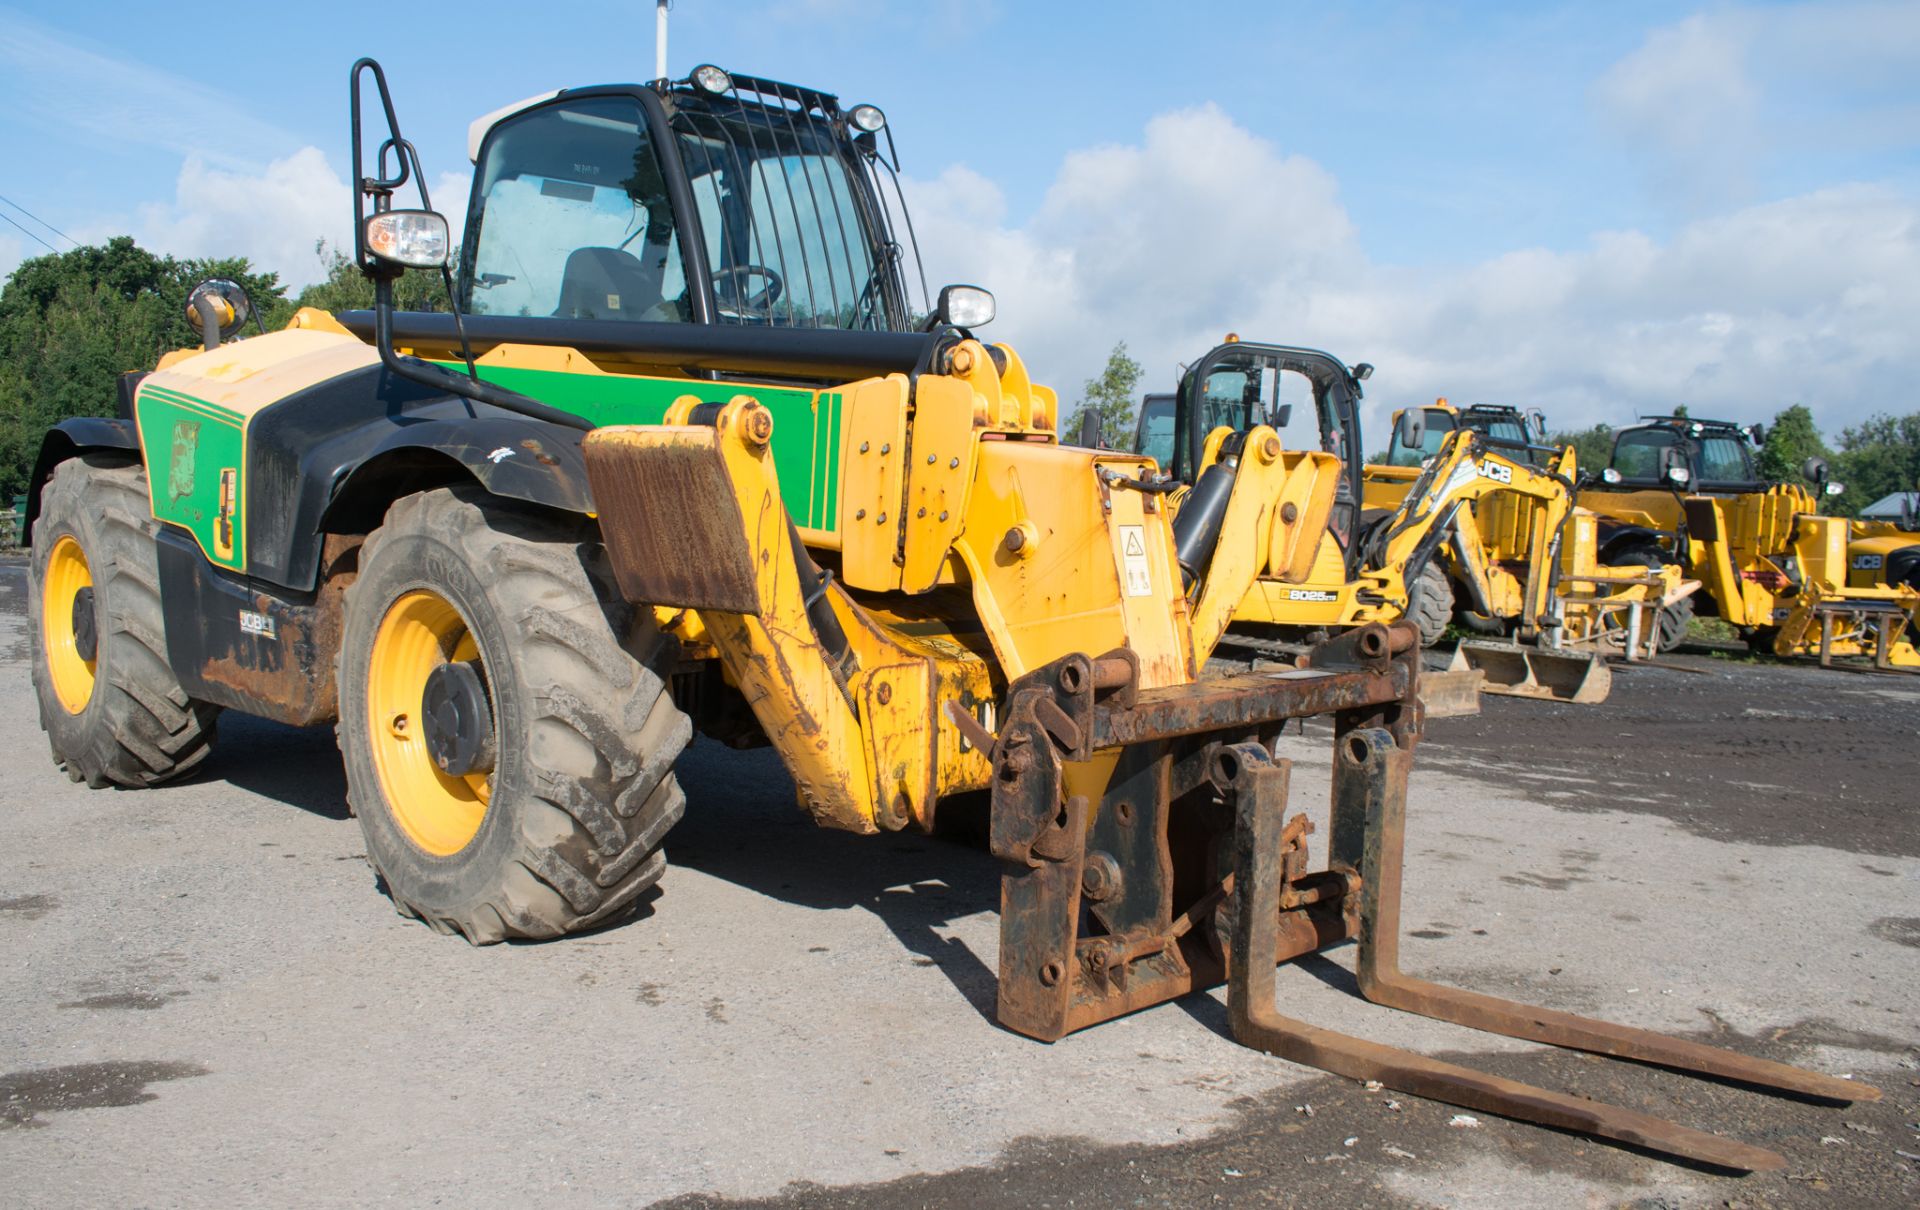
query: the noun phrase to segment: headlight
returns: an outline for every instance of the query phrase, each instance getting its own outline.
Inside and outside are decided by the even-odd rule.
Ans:
[[[1616,485],[1622,482],[1623,477],[1617,469],[1610,466],[1601,470],[1601,478],[1603,482],[1612,485]]]
[[[421,210],[393,210],[373,215],[364,222],[365,246],[369,252],[383,260],[413,268],[438,268],[446,265],[450,254],[450,235],[446,219],[436,212]]]
[[[1675,466],[1669,468],[1666,473],[1667,480],[1677,485],[1685,485],[1690,481],[1691,477],[1690,471],[1686,467]]]
[[[1824,487],[1825,494],[1829,496],[1837,496],[1843,493],[1845,488],[1842,483],[1835,481],[1828,481]]]
[[[877,107],[870,104],[859,104],[851,110],[849,116],[852,123],[857,129],[867,133],[876,133],[886,125],[885,114]]]
[[[983,288],[970,285],[948,285],[941,290],[938,298],[937,313],[940,320],[949,325],[962,328],[972,328],[982,326],[992,321],[996,313],[996,303],[993,295]]]
[[[695,87],[711,95],[718,95],[731,91],[734,82],[726,71],[711,64],[704,64],[694,68],[690,78]]]

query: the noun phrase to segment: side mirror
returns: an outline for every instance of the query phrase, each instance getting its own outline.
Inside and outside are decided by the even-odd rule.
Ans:
[[[449,227],[445,217],[431,210],[389,210],[370,215],[364,223],[364,244],[369,254],[388,264],[408,268],[436,269],[445,267],[449,262],[451,247]]]
[[[1749,427],[1747,431],[1752,443],[1758,446],[1764,444],[1766,431],[1762,424],[1756,423]]]
[[[1811,456],[1803,462],[1801,469],[1802,476],[1817,485],[1825,484],[1828,480],[1829,468],[1827,461],[1817,456]]]
[[[1290,423],[1293,407],[1292,403],[1284,403],[1277,406],[1272,414],[1271,420],[1272,426],[1277,429],[1285,429]]]
[[[1423,408],[1407,408],[1402,411],[1397,421],[1396,428],[1397,439],[1402,447],[1415,450],[1422,448],[1426,429]]]
[[[188,320],[201,334],[204,349],[212,350],[237,333],[252,312],[250,301],[244,289],[237,283],[227,279],[210,279],[197,284],[188,296],[186,310]]]
[[[1089,406],[1082,410],[1079,418],[1076,444],[1082,448],[1093,449],[1100,449],[1101,431],[1100,416]]]
[[[957,284],[943,287],[939,293],[934,313],[930,318],[931,326],[943,325],[966,329],[984,326],[996,317],[996,303],[992,292],[977,286]]]
[[[1623,477],[1617,469],[1610,466],[1603,469],[1600,474],[1602,481],[1610,485],[1617,485],[1623,481]]]

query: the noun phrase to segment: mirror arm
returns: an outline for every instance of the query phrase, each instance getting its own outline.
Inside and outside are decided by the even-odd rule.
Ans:
[[[392,335],[393,294],[391,278],[375,283],[375,343],[383,365],[395,374],[414,382],[542,421],[584,431],[591,431],[597,426],[591,421],[486,381],[457,374],[415,357],[403,357],[394,350]]]

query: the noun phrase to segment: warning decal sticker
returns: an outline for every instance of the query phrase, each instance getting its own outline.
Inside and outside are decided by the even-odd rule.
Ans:
[[[1152,580],[1144,536],[1144,525],[1121,525],[1119,529],[1121,540],[1123,583],[1126,595],[1134,597],[1149,596],[1153,594]]]

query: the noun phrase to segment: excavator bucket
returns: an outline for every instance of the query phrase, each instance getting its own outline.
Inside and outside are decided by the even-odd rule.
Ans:
[[[1426,718],[1479,715],[1480,711],[1479,695],[1486,688],[1486,673],[1479,667],[1424,672],[1421,678],[1420,697]]]
[[[1447,671],[1478,670],[1484,677],[1484,692],[1580,704],[1597,704],[1605,701],[1611,689],[1611,671],[1602,656],[1501,643],[1462,640]]]

